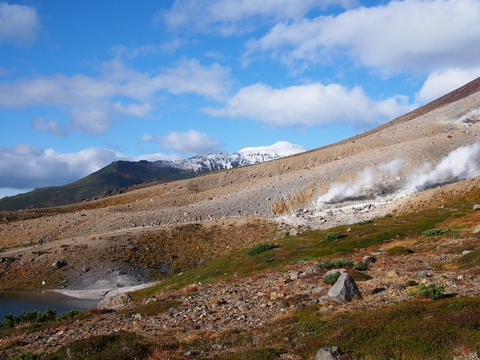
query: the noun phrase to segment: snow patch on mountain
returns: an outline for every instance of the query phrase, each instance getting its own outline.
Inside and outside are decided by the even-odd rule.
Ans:
[[[307,151],[303,146],[297,145],[284,141],[280,141],[270,146],[252,147],[245,148],[231,154],[221,153],[213,153],[184,159],[170,160],[160,160],[153,163],[155,166],[169,168],[173,168],[187,170],[192,170],[199,173],[204,173],[212,171],[230,169],[238,167],[256,164],[288,156]]]

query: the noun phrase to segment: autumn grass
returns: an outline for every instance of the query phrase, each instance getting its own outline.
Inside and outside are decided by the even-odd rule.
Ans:
[[[133,333],[125,332],[121,332],[117,334],[101,336],[94,336],[77,341],[69,346],[68,351],[66,346],[59,351],[42,357],[42,360],[77,359],[88,360],[113,359],[118,360],[143,359],[150,354],[153,344],[147,341],[142,337]]]
[[[286,236],[274,242],[277,247],[250,257],[245,250],[239,250],[183,273],[169,278],[152,288],[138,291],[144,296],[150,296],[169,290],[177,290],[194,283],[202,283],[231,278],[235,276],[247,277],[263,271],[280,268],[288,264],[305,259],[311,260],[316,259],[321,260],[336,258],[346,258],[360,251],[371,251],[391,242],[412,239],[425,243],[430,238],[423,238],[422,233],[429,229],[445,226],[450,221],[455,221],[457,227],[462,227],[461,218],[465,216],[470,217],[472,205],[470,202],[463,202],[451,207],[430,209],[414,213],[379,218],[374,221],[363,224],[344,225],[326,230],[310,230],[295,236]],[[386,253],[394,256],[399,255],[408,255],[413,250],[400,246],[396,246],[389,249]],[[479,256],[477,252],[464,259],[465,263],[474,264],[478,263]],[[343,237],[338,238],[334,241],[326,240],[326,235],[333,233],[342,233]]]
[[[332,346],[340,346],[343,352],[354,358],[383,359],[422,359],[431,358],[434,353],[436,359],[452,359],[462,348],[480,352],[480,327],[478,321],[480,314],[480,298],[460,298],[440,300],[434,302],[414,301],[374,310],[345,313],[334,315],[321,315],[313,305],[299,310],[291,317],[281,319],[262,330],[265,335],[256,341],[257,347],[280,348],[290,347],[289,351],[305,359],[313,359],[317,348]]]

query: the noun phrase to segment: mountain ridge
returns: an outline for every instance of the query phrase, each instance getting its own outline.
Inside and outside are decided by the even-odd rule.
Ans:
[[[280,141],[270,146],[254,147],[246,148],[230,154],[220,153],[212,153],[179,160],[160,160],[151,162],[144,160],[134,162],[122,160],[116,161],[97,171],[85,177],[67,185],[42,188],[36,189],[30,192],[0,199],[0,211],[14,211],[23,209],[48,207],[66,205],[83,201],[125,192],[127,188],[147,182],[168,181],[191,178],[214,171],[230,169],[241,166],[252,165],[307,151],[304,147],[284,141]]]

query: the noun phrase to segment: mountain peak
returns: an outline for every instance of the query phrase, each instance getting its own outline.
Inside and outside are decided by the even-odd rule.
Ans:
[[[253,154],[267,154],[272,155],[276,154],[279,157],[283,157],[293,155],[302,152],[309,151],[305,147],[298,145],[292,144],[286,141],[279,141],[273,145],[267,146],[253,147],[249,147],[239,150],[238,153],[242,155]]]
[[[256,147],[248,147],[230,154],[222,153],[212,153],[204,155],[200,155],[185,159],[175,160],[172,161],[166,160],[155,161],[155,165],[160,167],[181,169],[190,171],[192,170],[200,174],[206,173],[212,171],[230,169],[241,166],[257,164],[307,151],[303,146],[297,145],[284,141],[280,141],[272,145]]]

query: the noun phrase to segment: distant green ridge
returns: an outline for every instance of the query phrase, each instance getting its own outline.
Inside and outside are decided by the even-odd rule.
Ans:
[[[79,180],[69,184],[61,186],[39,188],[26,193],[0,199],[0,211],[15,211],[23,209],[42,208],[71,204],[80,202],[89,199],[102,196],[109,193],[147,182],[160,181],[167,181],[191,178],[202,174],[191,170],[153,166],[153,163],[146,161],[133,162],[125,161],[117,161]]]

